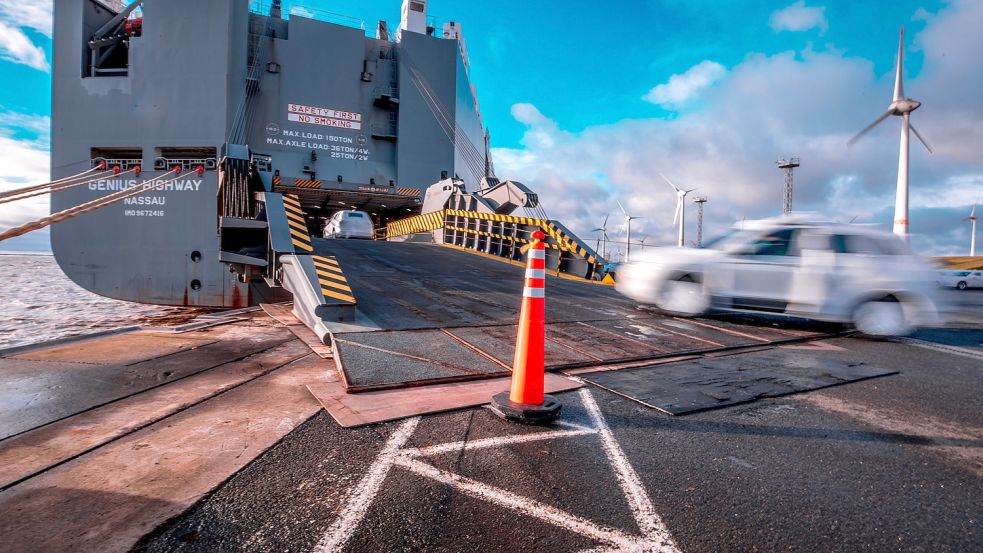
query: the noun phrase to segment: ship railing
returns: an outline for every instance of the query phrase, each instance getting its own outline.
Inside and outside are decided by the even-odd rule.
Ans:
[[[371,35],[367,32],[364,20],[351,16],[299,5],[292,5],[288,8],[283,8],[283,16],[287,18],[294,16],[307,18],[339,25],[347,27],[360,29],[369,36],[374,36],[374,29]],[[267,17],[270,14],[271,2],[262,0],[252,0],[249,5],[250,12]]]

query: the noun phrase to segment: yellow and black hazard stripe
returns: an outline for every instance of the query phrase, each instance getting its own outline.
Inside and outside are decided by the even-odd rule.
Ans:
[[[278,186],[281,185],[281,176],[277,175],[273,177],[272,182],[274,186]]]
[[[317,180],[305,179],[294,179],[294,186],[302,188],[316,189],[321,187],[321,182]]]
[[[545,225],[548,221],[536,218],[522,217],[507,215],[448,209],[446,211],[447,215],[461,217],[500,222],[513,223],[527,225]]]
[[[288,194],[283,194],[282,197],[287,220],[289,226],[292,242],[297,252],[302,253],[311,253],[313,249],[301,206],[296,196]]]
[[[444,226],[444,216],[445,210],[440,210],[419,215],[413,216],[388,223],[386,227],[386,238],[408,235],[438,229]]]
[[[446,225],[445,229],[486,237],[496,238],[520,244],[529,244],[531,240],[484,231],[480,231],[452,225]],[[553,244],[545,241],[544,246],[549,249],[554,249],[564,251],[574,251],[562,244]]]
[[[411,196],[420,196],[420,188],[398,188],[396,192],[400,195]]]
[[[589,252],[580,241],[569,236],[559,228],[551,221],[543,226],[543,230],[551,236],[558,242],[563,244],[566,248],[586,259],[589,264],[597,264],[597,258]]]
[[[344,303],[355,304],[356,300],[347,281],[340,266],[334,257],[329,257],[314,255],[310,257],[312,258],[319,281],[321,292],[326,302],[331,303],[335,303],[340,302]]]

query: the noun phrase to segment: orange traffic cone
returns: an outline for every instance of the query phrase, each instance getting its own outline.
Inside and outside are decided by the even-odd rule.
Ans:
[[[545,250],[543,241],[545,234],[538,229],[532,234],[533,242],[529,250],[516,344],[510,391],[493,396],[491,404],[492,410],[504,418],[530,424],[548,424],[558,417],[562,405],[554,398],[544,394],[545,318]]]

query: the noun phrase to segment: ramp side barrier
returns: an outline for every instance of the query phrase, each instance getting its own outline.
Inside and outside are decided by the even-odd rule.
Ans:
[[[299,252],[309,253],[313,251],[311,239],[308,232],[304,214],[297,196],[289,194],[283,194],[282,199],[285,216],[290,232],[292,244]]]
[[[385,238],[391,238],[431,231],[439,229],[444,226],[445,210],[440,210],[406,218],[391,222],[386,227]]]
[[[332,321],[346,322],[356,320],[356,298],[336,257],[314,254],[300,202],[295,195],[269,192],[263,194],[265,215],[268,221],[270,248],[276,262],[275,280],[293,295],[293,314],[314,332],[326,344],[330,343],[329,331],[325,322]]]
[[[547,235],[543,244],[547,252],[546,269],[591,280],[598,280],[603,277],[602,271],[604,262],[590,247],[557,221],[527,217],[451,209],[444,209],[390,222],[386,228],[386,237],[390,238],[431,231],[435,242],[504,258],[513,261],[518,261],[524,258],[523,246],[532,242],[531,234],[540,229]]]

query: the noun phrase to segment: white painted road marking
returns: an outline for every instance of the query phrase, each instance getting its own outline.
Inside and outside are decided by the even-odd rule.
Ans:
[[[415,473],[448,485],[460,492],[519,512],[572,531],[598,541],[617,546],[623,551],[640,550],[641,540],[615,529],[602,527],[590,521],[565,512],[559,509],[465,477],[442,470],[412,458],[402,457],[395,462]]]
[[[421,418],[415,417],[405,421],[392,435],[361,481],[352,489],[344,503],[347,507],[322,538],[314,550],[316,552],[332,552],[340,550],[350,538],[352,534],[362,520],[378,493],[384,480],[402,448],[415,430]]]
[[[597,404],[587,388],[582,388],[579,393],[585,407],[599,432],[604,449],[639,526],[645,537],[659,542],[663,551],[679,551],[665,525],[657,513],[640,479],[628,460],[603,416]]]
[[[655,510],[641,481],[618,443],[588,388],[582,388],[579,396],[593,423],[593,428],[563,421],[557,423],[568,430],[555,430],[433,445],[421,448],[403,448],[419,422],[419,417],[408,420],[395,431],[358,485],[349,492],[345,509],[317,545],[315,552],[339,551],[346,544],[364,517],[378,493],[391,467],[395,465],[449,486],[461,493],[505,507],[603,543],[603,546],[589,551],[636,551],[678,553],[678,549],[668,530]],[[636,536],[617,529],[606,527],[551,506],[435,467],[418,458],[449,452],[498,447],[514,444],[591,435],[598,435],[619,484],[642,535]]]
[[[429,456],[449,452],[495,447],[512,444],[576,436],[587,434],[596,434],[597,430],[589,429],[533,433],[523,435],[488,438],[471,441],[462,441],[436,445],[413,450],[404,450],[403,454],[414,456]]]
[[[983,351],[975,350],[956,346],[944,345],[911,338],[896,338],[896,341],[914,346],[936,351],[970,358],[978,360],[983,360]]]

